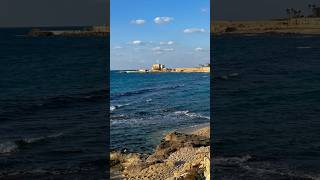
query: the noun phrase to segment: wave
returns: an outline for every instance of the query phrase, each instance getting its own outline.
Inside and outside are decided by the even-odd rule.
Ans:
[[[210,117],[209,116],[205,116],[200,114],[189,112],[191,111],[185,110],[187,111],[175,111],[174,114],[179,115],[183,115],[193,118],[201,118],[210,120]]]
[[[66,104],[75,103],[88,102],[105,101],[107,98],[108,92],[109,94],[108,90],[104,89],[102,90],[92,91],[90,92],[77,94],[69,95],[64,95],[53,97],[44,98],[42,106],[58,105],[60,106]]]
[[[146,88],[133,91],[130,91],[122,93],[117,93],[111,94],[111,99],[113,99],[122,97],[126,96],[125,97],[136,95],[152,92],[164,90],[170,90],[179,88],[184,86],[184,84],[179,84],[181,85],[167,86],[162,87]]]
[[[129,117],[123,114],[119,114],[121,115],[110,116],[110,119],[113,120],[124,120],[129,118]]]
[[[122,119],[120,120],[119,119],[111,121],[111,125],[115,125],[128,124],[135,124],[139,122],[139,119]]]
[[[313,175],[301,173],[295,172],[297,171],[286,169],[288,170],[280,170],[277,168],[260,168],[252,167],[248,165],[244,165],[240,167],[245,170],[251,174],[256,177],[264,177],[264,178],[268,177],[272,178],[277,177],[283,177],[287,179],[292,179],[311,180],[318,180],[320,179],[319,175]]]
[[[73,164],[70,168],[70,166],[59,165],[58,169],[53,163],[53,166],[45,167],[39,167],[41,166],[34,167],[30,167],[26,166],[19,168],[20,167],[10,169],[6,168],[7,169],[1,169],[0,174],[0,179],[57,179],[81,179],[89,176],[94,179],[106,179],[105,174],[101,173],[106,169],[107,163],[107,159],[91,158],[91,160],[82,162],[81,163]],[[66,152],[72,154],[78,151],[73,151]]]
[[[110,110],[111,112],[115,110],[116,108],[116,106],[110,106]]]
[[[301,46],[297,47],[297,49],[311,49],[313,47],[307,46]]]
[[[283,177],[289,179],[296,179],[315,180],[319,180],[320,177],[318,176],[308,174],[304,174],[298,173],[289,169],[283,168],[271,167],[268,165],[263,165],[266,167],[262,167],[264,162],[257,163],[254,158],[253,157],[249,155],[244,155],[246,156],[236,157],[217,157],[213,159],[214,164],[216,169],[224,168],[231,169],[229,168],[241,169],[241,172],[246,171],[245,175],[246,174],[251,177],[255,177],[258,179],[261,177],[273,179],[276,177]],[[250,163],[251,161],[255,161],[252,165]],[[254,167],[254,166],[258,166],[259,167]]]
[[[224,166],[229,164],[233,165],[234,164],[238,164],[246,162],[252,159],[253,158],[249,155],[244,155],[246,156],[238,157],[220,157],[214,158],[214,160],[215,164],[220,165],[224,165]]]
[[[8,102],[6,107],[3,107],[3,111],[0,115],[2,117],[19,116],[20,118],[21,114],[24,114],[35,112],[36,110],[45,109],[51,109],[62,108],[71,104],[80,103],[87,103],[101,101],[101,102],[106,101],[107,97],[109,93],[107,89],[101,89],[103,90],[98,90],[84,93],[65,95],[54,96],[44,97],[36,99],[32,99],[18,100],[14,99],[10,100],[5,100]]]
[[[130,103],[128,103],[121,105],[122,104],[118,105],[114,105],[110,106],[110,111],[112,112],[117,109],[121,107],[130,105]]]
[[[16,152],[22,146],[26,145],[40,142],[49,140],[49,139],[53,138],[57,138],[63,135],[63,133],[56,133],[58,134],[54,134],[46,136],[37,137],[27,138],[19,139],[14,141],[10,141],[0,144],[0,154],[10,154]]]
[[[12,142],[7,142],[0,144],[0,154],[9,154],[14,152],[17,151],[18,147],[18,145],[16,143]]]

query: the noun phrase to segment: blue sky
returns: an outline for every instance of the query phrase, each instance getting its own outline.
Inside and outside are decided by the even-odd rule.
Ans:
[[[191,67],[210,62],[210,0],[111,0],[110,4],[111,50],[111,70],[150,68],[153,63],[160,63],[164,64],[168,67]]]

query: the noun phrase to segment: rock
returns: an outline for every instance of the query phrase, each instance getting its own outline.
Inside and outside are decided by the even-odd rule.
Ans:
[[[171,132],[166,135],[162,141],[157,147],[154,153],[150,155],[146,158],[142,155],[133,153],[125,154],[118,152],[112,152],[110,155],[110,161],[122,167],[122,173],[125,177],[125,179],[170,179],[174,180],[181,179],[181,180],[206,179],[210,178],[210,139],[206,136],[201,136],[193,134],[187,134],[176,132]],[[206,131],[208,136],[208,128]]]

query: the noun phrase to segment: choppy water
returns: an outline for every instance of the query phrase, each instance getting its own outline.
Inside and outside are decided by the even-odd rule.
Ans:
[[[65,179],[103,179],[106,175],[107,139],[108,123],[106,116],[108,109],[106,102],[107,97],[106,66],[108,59],[107,51],[108,47],[107,39],[97,38],[30,38],[22,36],[31,29],[0,29],[0,161],[0,178],[33,179],[48,179],[52,178]]]
[[[290,35],[274,35],[236,36],[220,36],[212,38],[213,54],[213,64],[216,76],[220,76],[238,72],[238,76],[215,80],[213,84],[213,127],[214,135],[213,139],[215,160],[214,169],[216,179],[243,179],[247,180],[262,179],[320,179],[320,173],[320,91],[320,36]]]
[[[209,122],[210,107],[209,105],[210,75],[207,73],[166,73],[136,74],[132,73],[128,74],[117,71],[111,71],[111,104],[110,108],[111,114],[111,149],[116,150],[126,150],[130,152],[145,152],[149,153],[153,151],[155,147],[163,137],[163,133],[171,130],[200,124]]]

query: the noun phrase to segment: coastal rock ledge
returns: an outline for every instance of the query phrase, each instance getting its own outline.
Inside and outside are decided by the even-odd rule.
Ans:
[[[122,179],[130,179],[128,180],[140,179],[175,180],[192,180],[197,179],[210,180],[210,128],[206,127],[193,132],[190,134],[175,132],[168,133],[157,147],[154,153],[150,155],[134,153],[125,154],[118,152],[111,152],[110,159],[112,168],[118,170],[122,175]]]

